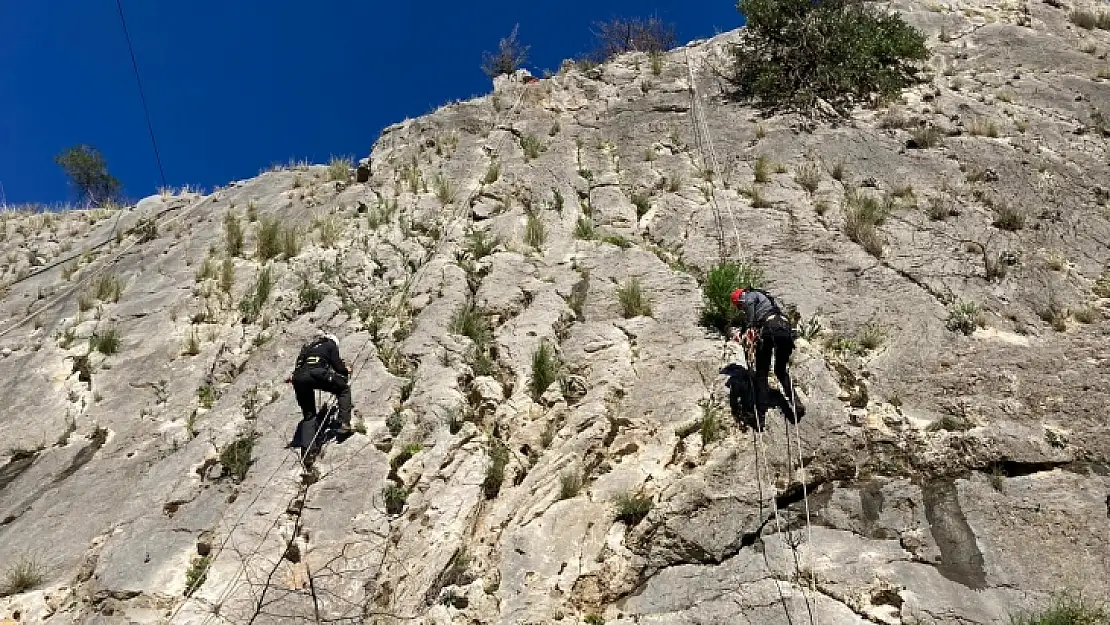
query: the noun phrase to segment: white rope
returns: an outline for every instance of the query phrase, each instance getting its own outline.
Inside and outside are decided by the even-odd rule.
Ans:
[[[816,607],[817,569],[815,559],[815,544],[812,537],[811,520],[811,513],[808,498],[808,486],[809,476],[806,470],[799,428],[800,424],[800,418],[797,411],[796,398],[796,385],[793,376],[791,376],[791,384],[790,403],[794,418],[792,427],[789,423],[787,427],[788,435],[788,448],[790,443],[789,438],[790,432],[793,432],[802,487],[806,527],[806,539],[808,547],[809,563],[809,586]],[[819,624],[819,611],[815,611],[815,625]]]
[[[718,176],[723,176],[709,130],[703,114],[696,82],[688,49],[685,53],[690,88],[692,106],[691,110],[695,125],[695,140],[699,145],[699,149],[702,153],[702,161],[710,171],[713,179],[709,182],[710,188],[710,199],[714,206],[714,210],[719,212],[716,196],[716,186],[712,180],[716,180]],[[737,221],[727,194],[722,194],[733,231],[736,248],[735,252],[737,257],[743,260],[744,254]]]
[[[756,422],[753,428],[753,444],[756,456],[756,474],[760,505],[762,509],[765,500],[764,496],[763,481],[765,476],[768,482],[770,497],[770,505],[775,525],[775,532],[778,538],[779,551],[783,561],[787,558],[783,539],[782,524],[778,509],[778,503],[775,495],[776,491],[770,469],[762,434],[763,424],[760,419],[755,386],[749,381],[753,401],[756,413]],[[773,579],[789,624],[793,625],[793,621],[786,596],[783,590],[780,580],[774,576],[767,558],[766,547],[763,551],[766,566]],[[741,345],[741,349],[744,359],[745,367],[749,372],[754,371],[753,364],[746,349]],[[761,525],[764,521],[761,510],[760,519]]]

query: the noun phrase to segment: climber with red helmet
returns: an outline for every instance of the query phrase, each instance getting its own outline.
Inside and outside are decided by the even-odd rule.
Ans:
[[[784,411],[794,410],[799,420],[805,413],[805,408],[795,393],[788,370],[789,361],[795,345],[795,337],[793,328],[775,299],[768,292],[758,289],[735,289],[731,295],[732,305],[744,312],[746,329],[743,333],[745,338],[756,346],[755,365],[756,406],[761,423],[768,405],[769,388],[768,377],[773,356],[775,367],[775,374],[781,385],[783,394],[789,404]],[[741,330],[736,330],[732,339],[739,341]],[[786,414],[790,420],[795,421],[794,415]]]

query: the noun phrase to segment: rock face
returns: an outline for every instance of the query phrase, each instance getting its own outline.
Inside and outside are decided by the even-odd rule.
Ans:
[[[1110,584],[1110,403],[1108,157],[1109,84],[1102,77],[1110,35],[1071,26],[1068,7],[1039,3],[896,5],[931,37],[933,75],[889,108],[815,125],[792,117],[764,118],[721,97],[712,71],[735,32],[666,54],[657,74],[645,55],[631,54],[584,73],[570,67],[541,81],[501,80],[493,94],[387,128],[354,183],[328,181],[327,167],[283,168],[205,195],[153,196],[126,210],[3,216],[6,287],[1,305],[0,564],[28,563],[42,578],[26,590],[5,573],[0,618],[43,623],[579,623],[941,623],[993,623],[1067,588],[1103,597]],[[729,358],[717,334],[699,325],[702,275],[723,257],[755,260],[779,298],[797,307],[805,331],[792,366],[809,414],[795,427],[772,411],[761,435],[730,419],[722,367]],[[300,344],[321,327],[337,334],[350,367],[359,433],[329,445],[306,476],[289,442],[300,411],[283,381]],[[872,240],[845,234],[853,197],[873,198],[890,212]],[[647,305],[629,305],[630,280],[640,283]],[[921,148],[924,127],[940,129],[942,139]]]

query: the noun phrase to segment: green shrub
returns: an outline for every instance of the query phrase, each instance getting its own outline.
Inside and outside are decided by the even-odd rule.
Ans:
[[[229,295],[234,284],[235,274],[235,270],[234,261],[229,257],[224,259],[221,265],[219,280],[219,286],[220,290]]]
[[[547,342],[543,342],[533,351],[532,360],[532,367],[530,383],[530,390],[532,398],[537,402],[551,384],[557,380],[563,366],[554,350]]]
[[[290,226],[283,230],[281,237],[281,254],[282,258],[287,259],[294,258],[300,253],[301,247],[301,233],[295,226]]]
[[[933,126],[929,125],[914,128],[911,132],[911,139],[907,146],[917,149],[925,149],[938,146],[943,143],[943,136],[939,130]]]
[[[215,276],[216,275],[215,262],[211,257],[206,257],[197,271],[195,275],[195,282],[200,283]]]
[[[872,5],[848,0],[834,0],[816,3],[809,0],[741,0],[737,7],[746,17],[745,37],[733,47],[734,65],[731,80],[736,89],[735,95],[743,99],[755,99],[770,107],[811,108],[820,98],[839,110],[845,110],[853,103],[870,101],[873,95],[889,98],[916,81],[914,64],[929,58],[924,35],[904,22],[899,15],[886,12]]]
[[[386,426],[391,435],[395,437],[399,435],[403,429],[404,425],[404,421],[401,412],[398,410],[390,414],[386,421]]]
[[[766,156],[759,156],[755,161],[753,170],[754,172],[754,179],[756,183],[766,183],[770,181],[771,168],[771,164],[769,160]]]
[[[702,415],[698,423],[698,427],[704,445],[707,445],[719,439],[722,430],[721,411],[711,400],[703,400],[700,402],[702,409]]]
[[[641,316],[651,316],[652,312],[650,300],[645,294],[639,281],[637,278],[631,278],[623,284],[618,287],[616,292],[623,318],[631,318]]]
[[[122,293],[122,286],[120,280],[114,274],[102,274],[93,286],[92,291],[95,299],[105,302],[118,302]]]
[[[529,134],[520,138],[520,144],[525,156],[526,161],[538,158],[542,152],[547,149],[539,138],[534,135]]]
[[[814,163],[810,162],[801,166],[796,170],[795,177],[795,182],[809,193],[812,194],[818,189],[821,177],[821,169]]]
[[[268,216],[261,219],[257,230],[256,257],[263,262],[277,257],[282,253],[283,228],[279,219],[273,216]]]
[[[631,197],[631,201],[635,207],[637,218],[641,218],[649,211],[651,206],[649,194],[640,192],[642,193],[633,193]]]
[[[1069,18],[1071,22],[1083,29],[1090,30],[1097,28],[1099,17],[1095,12],[1083,9],[1075,9],[1070,13]]]
[[[382,494],[386,509],[387,514],[396,515],[402,513],[409,494],[409,491],[403,487],[391,483],[382,489]]]
[[[883,250],[883,241],[877,229],[885,220],[889,212],[889,206],[879,202],[877,198],[863,194],[854,189],[845,193],[844,207],[845,213],[844,233],[853,241],[860,245],[870,254],[878,258],[882,256]]]
[[[970,336],[977,328],[985,326],[986,322],[985,318],[978,304],[971,302],[961,302],[954,305],[949,308],[949,316],[946,326],[951,331],[957,331]]]
[[[239,220],[239,216],[229,210],[223,216],[223,244],[229,256],[239,256],[243,255],[243,225]]]
[[[650,497],[639,493],[636,494],[626,493],[616,497],[615,502],[617,510],[616,518],[621,521],[625,522],[629,527],[633,527],[645,518],[652,508],[653,504]]]
[[[1017,209],[1011,208],[1007,203],[1000,203],[994,207],[995,218],[991,224],[1000,229],[1013,232],[1020,230],[1025,226],[1025,217],[1024,213]]]
[[[567,304],[575,314],[577,319],[584,320],[583,308],[585,304],[589,288],[589,274],[587,272],[583,274],[581,279],[572,286],[571,292],[567,300]]]
[[[524,243],[529,246],[539,251],[546,241],[547,233],[544,223],[535,215],[529,214],[527,219],[524,236]]]
[[[926,431],[930,432],[947,431],[965,431],[970,430],[973,426],[966,418],[959,416],[946,414],[926,427]]]
[[[564,472],[560,477],[560,487],[559,500],[569,499],[577,496],[582,488],[583,482],[581,473],[577,471]]]
[[[197,392],[199,405],[206,409],[210,409],[214,404],[218,397],[215,388],[208,384],[199,387]]]
[[[196,556],[191,561],[190,566],[186,573],[186,585],[184,591],[184,596],[188,597],[193,595],[206,581],[211,558],[207,556]]]
[[[106,161],[96,148],[82,144],[64,150],[54,157],[55,163],[61,167],[83,200],[98,206],[113,202],[118,199],[121,186],[120,181],[108,172]]]
[[[632,242],[626,238],[618,234],[610,233],[601,237],[601,241],[611,244],[626,250],[632,248]]]
[[[483,52],[482,70],[488,77],[493,78],[503,74],[512,74],[526,62],[530,46],[522,45],[518,40],[518,26],[516,24],[508,37],[500,40],[497,53]]]
[[[1086,306],[1077,310],[1073,314],[1074,318],[1080,323],[1087,324],[1091,324],[1096,322],[1101,318],[1101,314],[1097,309],[1092,306]]]
[[[597,614],[590,614],[585,617],[584,621],[585,625],[605,625],[606,622],[604,616]]]
[[[1054,598],[1048,607],[1038,611],[1021,613],[1010,617],[1010,625],[1110,625],[1110,613],[1104,603],[1088,600],[1079,594],[1067,593],[1061,593]]]
[[[90,337],[90,350],[99,352],[105,355],[111,355],[119,352],[120,342],[120,334],[117,326],[109,326],[103,330],[95,332]]]
[[[309,280],[307,276],[302,276],[302,284],[298,291],[298,297],[300,304],[300,312],[303,313],[314,311],[321,302],[325,296],[325,291],[314,282]]]
[[[726,261],[710,269],[702,286],[703,304],[700,320],[701,325],[715,329],[724,334],[729,327],[737,327],[743,324],[743,312],[731,304],[731,294],[735,288],[761,288],[764,284],[763,271],[757,266],[751,263]]]
[[[248,295],[240,302],[239,309],[247,323],[254,323],[258,318],[263,308],[270,296],[273,286],[273,279],[271,269],[268,265],[260,273],[253,287]]]
[[[330,215],[319,222],[319,234],[321,246],[327,249],[334,247],[342,235],[343,229],[342,224],[338,218],[334,215]],[[284,242],[285,234],[289,230],[287,229],[283,232],[282,243],[282,250],[284,253],[285,247]]]
[[[596,238],[596,232],[593,220],[591,218],[584,216],[580,216],[576,222],[574,234],[576,238],[583,240],[591,240]]]
[[[500,175],[500,165],[495,162],[490,164],[482,180],[482,184],[492,184],[498,180]]]
[[[1110,298],[1110,266],[1108,266],[1102,273],[1097,280],[1092,290],[1093,294],[1097,297],[1104,298]]]
[[[5,571],[2,583],[0,583],[0,598],[19,594],[31,590],[39,585],[45,580],[40,563],[35,559],[29,556],[21,556],[9,565]]]
[[[184,355],[194,356],[200,354],[200,341],[195,329],[194,329],[187,338],[183,350]]]
[[[454,191],[448,179],[441,174],[437,174],[434,179],[434,187],[436,196],[442,205],[447,206],[452,200],[454,195]]]
[[[496,236],[491,237],[485,231],[479,230],[474,230],[468,236],[467,248],[474,260],[479,260],[493,253],[494,251],[502,242],[500,238]]]
[[[868,322],[861,327],[857,332],[856,340],[860,347],[865,350],[873,350],[882,345],[886,338],[886,331],[882,326],[875,322]]]
[[[487,499],[494,499],[499,493],[504,477],[504,471],[509,459],[509,450],[501,440],[494,438],[491,443],[490,454],[491,462],[487,469],[486,475],[483,481],[483,491]]]
[[[354,166],[352,157],[337,157],[333,156],[330,160],[328,168],[328,177],[329,181],[340,181],[345,182],[349,180],[351,170]]]
[[[239,484],[244,480],[253,462],[253,449],[255,442],[255,437],[249,433],[244,433],[220,451],[219,461],[226,471],[226,475]]]
[[[465,336],[471,339],[476,346],[485,347],[492,341],[492,331],[488,319],[477,307],[473,302],[468,301],[464,306],[458,309],[453,318],[450,329],[453,333]]]
[[[400,453],[392,458],[390,462],[390,467],[394,473],[397,471],[406,463],[423,449],[422,445],[416,443],[412,443],[405,446]]]

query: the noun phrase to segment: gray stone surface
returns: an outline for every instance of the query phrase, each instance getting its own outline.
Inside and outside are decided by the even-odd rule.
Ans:
[[[1069,588],[1097,595],[1110,587],[1107,322],[1110,302],[1093,289],[1110,265],[1110,223],[1104,204],[1110,168],[1096,110],[1110,115],[1104,31],[1077,32],[1064,9],[1045,3],[895,3],[931,39],[930,75],[890,107],[815,125],[793,116],[768,117],[721,98],[708,65],[722,60],[732,32],[669,52],[657,77],[646,54],[633,53],[585,72],[570,67],[541,82],[499,79],[492,94],[386,128],[351,183],[328,182],[326,166],[283,167],[209,193],[165,194],[123,210],[1,215],[0,401],[0,563],[32,556],[45,576],[39,588],[0,600],[0,619],[19,613],[22,622],[147,623],[284,622],[577,623],[594,613],[617,624],[740,623],[862,623],[989,624]],[[761,437],[730,419],[720,366],[730,357],[718,335],[700,326],[700,276],[723,252],[759,263],[772,290],[822,332],[797,344],[792,370],[809,414],[795,427],[772,411]],[[335,332],[351,368],[357,433],[342,444],[329,443],[308,479],[288,443],[300,414],[285,378],[301,342],[320,329]],[[880,197],[897,192],[877,259],[843,234],[847,188]],[[476,375],[468,338],[454,334],[454,315],[469,300],[492,322],[491,368]],[[555,346],[565,380],[535,399],[530,390],[533,352],[542,341]],[[263,218],[299,233],[298,253],[262,261],[257,254]],[[227,214],[238,217],[246,236],[229,294],[219,285]],[[950,306],[962,300],[980,304],[985,326],[966,336],[946,328]],[[702,113],[721,166],[710,186],[691,123],[694,109]],[[222,451],[251,436],[252,460],[241,483],[220,463]],[[625,319],[617,291],[635,277],[652,312]],[[273,290],[253,322],[240,310],[267,265]],[[933,123],[947,135],[936,148],[907,149],[911,124]],[[881,330],[874,349],[836,351],[828,339],[857,337],[871,323]],[[991,225],[1002,202],[1025,214],[1025,228],[1009,233]],[[621,498],[636,493],[652,502],[643,519],[619,520]],[[197,592],[185,599],[186,573],[204,553],[212,558]],[[477,228],[501,240],[485,258],[475,259],[469,234]],[[119,329],[118,353],[90,353],[90,337]],[[987,279],[984,251],[1012,259],[1005,276]],[[537,248],[523,241],[530,215],[544,224],[547,237]],[[819,167],[820,183],[811,195],[795,179],[806,166]],[[89,292],[107,274],[119,279],[120,297]],[[761,155],[773,165],[767,183],[752,182]],[[592,219],[597,239],[576,237],[578,219]],[[322,291],[316,307],[306,304],[305,277]],[[720,417],[717,432],[698,427],[706,409]],[[534,159],[520,145],[529,134],[544,146]],[[959,213],[934,221],[931,202]],[[578,284],[588,285],[578,313],[571,304]],[[700,102],[691,106],[688,53]],[[1055,329],[1046,309],[1071,312]],[[157,233],[132,230],[156,216]],[[641,216],[632,199],[649,196]],[[767,202],[753,207],[753,185]],[[498,180],[482,182],[494,162]]]

